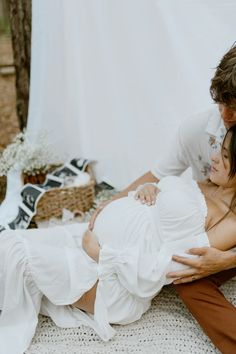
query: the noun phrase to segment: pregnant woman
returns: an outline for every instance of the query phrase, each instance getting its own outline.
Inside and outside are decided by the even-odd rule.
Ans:
[[[0,338],[1,354],[22,354],[30,344],[37,324],[39,312],[51,317],[59,327],[73,327],[83,325],[91,326],[103,340],[108,341],[115,333],[110,323],[127,324],[137,320],[149,309],[152,300],[164,286],[172,281],[166,277],[167,273],[178,269],[180,265],[171,260],[173,253],[184,253],[188,248],[197,247],[212,246],[222,250],[230,249],[236,245],[236,217],[235,213],[236,169],[236,127],[232,127],[227,133],[220,152],[212,156],[212,166],[209,181],[199,184],[193,181],[187,182],[178,177],[165,177],[157,185],[153,185],[158,196],[155,205],[147,206],[134,198],[135,191],[128,196],[111,202],[97,217],[93,232],[87,231],[88,223],[77,224],[37,230],[6,230],[0,234],[0,283],[1,289],[0,304],[2,311],[0,318]]]

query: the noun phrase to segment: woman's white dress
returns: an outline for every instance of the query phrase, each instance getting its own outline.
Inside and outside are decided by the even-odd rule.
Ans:
[[[207,210],[205,199],[195,182],[187,182],[178,177],[165,177],[158,184],[159,192],[155,206],[147,206],[134,199],[134,193],[130,193],[129,196],[112,202],[101,212],[96,221],[94,229],[101,247],[100,255],[98,264],[89,257],[81,246],[82,237],[87,227],[86,223],[55,227],[50,229],[5,231],[0,234],[0,304],[2,311],[0,318],[0,354],[22,354],[30,344],[36,328],[39,312],[51,317],[59,327],[73,327],[83,325],[91,326],[104,341],[108,340],[116,333],[109,323],[127,324],[139,319],[150,306],[152,299],[164,286],[172,281],[166,277],[167,272],[183,267],[171,260],[172,254],[185,254],[186,250],[192,247],[210,246],[204,227]],[[76,301],[98,281],[94,316],[69,306]]]

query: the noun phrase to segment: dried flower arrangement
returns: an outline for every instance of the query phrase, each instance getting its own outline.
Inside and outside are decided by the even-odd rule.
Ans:
[[[6,176],[8,172],[12,167],[17,166],[18,169],[21,169],[22,173],[29,175],[35,175],[47,172],[52,164],[56,165],[60,164],[58,156],[54,153],[52,146],[48,142],[46,138],[46,134],[42,133],[39,135],[36,143],[32,143],[29,138],[26,132],[22,132],[17,134],[13,140],[0,155],[0,176]]]

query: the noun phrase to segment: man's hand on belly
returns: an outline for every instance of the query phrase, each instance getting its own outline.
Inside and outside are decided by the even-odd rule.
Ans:
[[[206,277],[210,275],[228,269],[236,267],[236,253],[232,251],[222,251],[212,247],[204,247],[202,248],[193,248],[187,251],[188,254],[201,256],[199,258],[195,259],[174,255],[171,260],[175,261],[191,268],[180,271],[172,272],[167,274],[167,278],[178,278],[173,282],[176,284],[186,283]]]

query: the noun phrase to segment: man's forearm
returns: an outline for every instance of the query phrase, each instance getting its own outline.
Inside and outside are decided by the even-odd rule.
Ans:
[[[117,194],[112,198],[113,200],[121,198],[127,196],[130,191],[136,190],[137,187],[145,183],[153,183],[153,182],[157,183],[159,180],[149,171],[140,177],[136,180],[130,185],[122,191]]]

